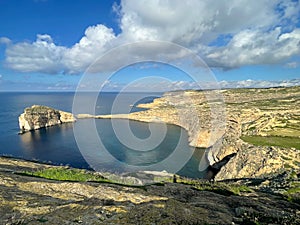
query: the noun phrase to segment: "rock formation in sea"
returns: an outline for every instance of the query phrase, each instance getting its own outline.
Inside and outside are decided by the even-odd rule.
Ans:
[[[26,108],[25,107],[24,113],[22,113],[19,117],[19,122],[20,132],[23,133],[29,131],[52,126],[64,123],[74,122],[77,120],[76,119],[72,113],[66,112],[48,107],[46,106],[37,105],[33,105],[33,106]]]

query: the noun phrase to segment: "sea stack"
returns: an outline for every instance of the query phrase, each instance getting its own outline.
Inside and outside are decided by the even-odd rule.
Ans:
[[[53,126],[64,123],[75,122],[76,120],[75,116],[71,113],[58,110],[45,106],[37,105],[33,105],[33,106],[26,108],[25,107],[24,113],[22,113],[19,117],[19,121],[20,133],[23,133],[28,131],[40,129],[41,128]]]

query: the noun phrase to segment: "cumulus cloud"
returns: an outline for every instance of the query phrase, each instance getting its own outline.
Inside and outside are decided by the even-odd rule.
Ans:
[[[41,72],[45,73],[52,74],[60,73],[63,68],[62,61],[61,63],[63,53],[65,52],[66,48],[61,46],[56,46],[53,42],[52,38],[48,35],[42,35],[38,34],[35,42],[31,43],[24,42],[9,46],[6,50],[6,65],[10,68],[18,71],[27,72]]]
[[[121,2],[122,12],[121,27],[123,31],[122,35],[126,36],[130,40],[148,40],[149,38],[176,42],[176,43],[191,47],[191,45],[201,43],[207,43],[215,39],[219,34],[230,33],[234,33],[246,28],[253,27],[261,28],[268,27],[275,23],[279,22],[279,15],[274,10],[278,1],[261,0],[257,2],[242,0],[233,0],[229,1],[223,0],[215,1],[213,5],[210,0],[202,1],[188,0],[183,2],[179,0],[169,1],[150,1],[143,0],[139,1],[125,0]]]
[[[108,28],[103,25],[98,25],[96,26],[92,26],[87,28],[85,32],[85,36],[81,38],[81,40],[71,48],[65,50],[62,61],[65,66],[66,73],[77,73],[81,72],[84,68],[88,67],[94,60],[100,56],[106,51],[112,47],[111,42],[116,38],[113,30]]]
[[[264,64],[272,64],[279,63],[290,58],[291,56],[300,55],[300,29],[296,29],[289,33],[281,33],[281,29],[278,27],[273,30],[268,32],[264,32],[259,30],[244,30],[236,34],[230,41],[227,46],[219,48],[211,48],[211,52],[206,56],[211,65],[231,68],[238,67],[243,65]]]
[[[9,38],[5,37],[0,37],[0,44],[4,44],[7,45],[11,43],[11,40]]]
[[[77,74],[83,72],[95,59],[104,54],[114,47],[133,42],[151,40],[174,42],[192,50],[202,57],[210,67],[220,67],[224,69],[229,69],[247,65],[285,63],[292,57],[300,56],[300,30],[297,25],[299,19],[300,5],[299,1],[287,0],[262,0],[258,1],[238,0],[219,0],[212,3],[208,0],[199,1],[195,0],[182,1],[178,0],[169,1],[159,0],[150,1],[142,0],[138,1],[124,0],[118,5],[114,4],[113,9],[118,14],[121,32],[116,35],[112,29],[100,24],[88,27],[80,41],[69,48],[55,44],[49,34],[38,35],[36,41],[31,43],[25,42],[7,45],[5,62],[8,67],[15,70],[25,72],[40,72],[52,74],[62,73],[69,74]],[[126,62],[128,53],[133,54],[137,57],[148,55],[149,56],[157,55],[162,50],[157,46],[148,45],[135,52],[128,51],[119,53],[99,66],[103,69],[112,69],[114,61]],[[186,57],[170,49],[167,57],[171,58]],[[10,43],[9,39],[1,38],[0,43]],[[222,39],[226,37],[226,42]]]

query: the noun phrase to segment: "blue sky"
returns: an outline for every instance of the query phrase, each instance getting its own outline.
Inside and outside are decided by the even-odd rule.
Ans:
[[[122,47],[119,54],[111,55],[109,62],[102,62],[101,70],[94,72],[100,77],[102,71],[113,71],[113,60],[117,60],[126,66],[105,82],[107,89],[118,90],[129,83],[139,79],[139,88],[153,86],[154,90],[160,86],[167,89],[193,88],[191,78],[178,68],[166,64],[143,62],[137,65],[127,66],[128,54],[134,54],[138,60],[164,58],[164,61],[185,61],[185,55],[166,46],[157,48],[147,42],[152,41],[173,43],[182,47],[199,56],[213,73],[217,82],[227,87],[274,85],[300,85],[300,5],[298,0],[262,0],[258,1],[228,0],[215,0],[213,6],[209,0],[197,1],[169,1],[159,0],[153,1],[139,0],[106,1],[90,0],[0,0],[0,91],[75,90],[87,70],[98,58],[123,45],[139,42],[145,43],[143,48],[130,49],[127,53]],[[162,77],[167,81],[150,82],[141,78],[153,76]]]

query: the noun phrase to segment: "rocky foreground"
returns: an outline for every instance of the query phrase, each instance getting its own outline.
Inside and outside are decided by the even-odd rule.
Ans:
[[[212,184],[206,181],[195,181],[177,178],[177,183],[166,181],[144,186],[121,185],[109,183],[58,181],[24,175],[24,171],[37,171],[56,167],[16,159],[0,158],[0,224],[98,224],[219,224],[280,224],[293,225],[300,224],[300,198],[288,196],[284,194],[276,194],[270,187],[279,187],[284,180],[289,183],[293,180],[299,182],[300,174],[286,174],[277,181],[278,177],[271,180],[245,180],[233,181],[225,183],[219,182]]]

